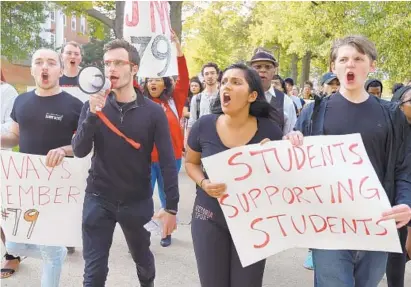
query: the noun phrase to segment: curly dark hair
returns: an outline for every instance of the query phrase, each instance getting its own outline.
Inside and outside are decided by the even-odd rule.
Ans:
[[[162,101],[166,102],[173,97],[173,85],[171,80],[170,77],[163,77],[164,85],[164,89],[159,98]],[[144,96],[150,99],[153,99],[148,89],[148,79],[150,78],[146,78],[144,82],[143,89]]]

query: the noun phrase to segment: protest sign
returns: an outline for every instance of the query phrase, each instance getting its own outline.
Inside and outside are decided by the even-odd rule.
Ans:
[[[52,169],[46,166],[45,156],[33,155],[8,151],[0,151],[1,193],[1,205],[2,227],[6,235],[7,240],[14,242],[38,244],[54,246],[82,246],[81,231],[82,207],[86,183],[87,170],[90,165],[90,158],[79,159],[67,158],[58,166]]]
[[[164,77],[178,74],[177,63],[177,52],[175,47],[171,42],[171,33],[170,10],[168,1],[125,1],[123,38],[134,45],[137,49],[141,59],[138,74],[139,77]]]
[[[341,136],[328,136],[306,137],[303,146],[295,147],[288,141],[275,141],[262,145],[250,145],[236,148],[202,159],[203,164],[211,181],[215,183],[227,183],[227,192],[219,200],[242,264],[244,267],[282,251],[294,247],[325,249],[371,250],[378,251],[401,252],[395,221],[380,221],[382,212],[391,208],[388,198],[371,164],[359,134]]]
[[[84,103],[89,100],[90,95],[86,94],[83,92],[77,87],[68,87],[64,86],[60,88],[64,91],[68,93],[82,101]],[[33,90],[37,88],[34,86],[28,86],[27,88],[27,92],[28,92]]]

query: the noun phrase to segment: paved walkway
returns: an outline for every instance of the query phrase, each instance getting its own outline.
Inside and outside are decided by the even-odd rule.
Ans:
[[[194,185],[182,169],[180,176],[180,184],[181,200],[179,217],[180,223],[178,230],[173,237],[173,245],[168,248],[162,248],[159,243],[159,236],[153,236],[152,247],[156,260],[157,273],[156,286],[161,287],[179,286],[184,287],[200,287],[191,239],[189,221],[195,193]],[[267,263],[264,280],[264,287],[313,287],[313,273],[303,268],[302,265],[307,251],[303,249],[292,249],[271,257]],[[109,273],[106,286],[111,287],[118,287],[139,286],[133,261],[128,251],[121,229],[116,227],[109,263]],[[41,261],[29,258],[24,260],[19,270],[13,277],[1,281],[1,286],[16,287],[35,287],[40,286],[41,266]],[[84,263],[81,254],[81,248],[75,254],[68,256],[64,267],[60,286],[67,287],[77,287],[82,286],[82,279]],[[411,287],[411,263],[407,269],[406,287]],[[379,287],[386,287],[387,285],[384,280]]]

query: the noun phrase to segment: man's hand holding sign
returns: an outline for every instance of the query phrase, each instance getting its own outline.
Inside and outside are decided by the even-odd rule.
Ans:
[[[411,219],[409,206],[399,205],[391,209],[388,199],[369,160],[359,134],[342,136],[312,137],[305,138],[302,145],[302,136],[298,131],[283,138],[290,141],[272,142],[235,148],[201,160],[210,179],[202,183],[202,187],[209,195],[218,198],[243,266],[246,266],[286,249],[296,247],[333,249],[373,250],[395,252],[400,252],[398,237],[393,219],[398,222],[397,228],[404,225]]]

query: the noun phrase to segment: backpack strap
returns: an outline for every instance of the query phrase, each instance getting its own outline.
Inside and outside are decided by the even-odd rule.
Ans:
[[[141,144],[136,142],[132,139],[129,138],[125,135],[113,124],[111,122],[102,111],[97,111],[96,114],[105,125],[113,132],[117,135],[122,138],[137,150],[140,149],[141,145]],[[106,100],[107,98],[107,97],[110,92],[110,90],[108,90],[106,94]]]

